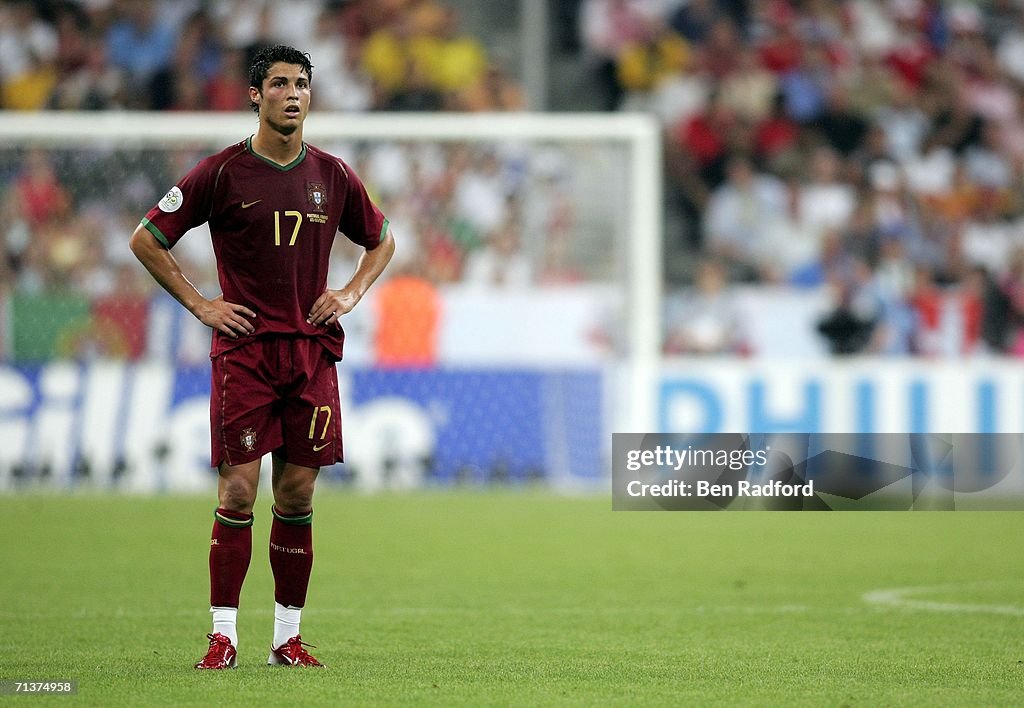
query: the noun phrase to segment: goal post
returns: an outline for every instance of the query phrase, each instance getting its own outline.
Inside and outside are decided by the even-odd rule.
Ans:
[[[580,231],[586,232],[588,221],[612,234],[610,242],[595,240],[595,249],[611,248],[614,263],[608,273],[618,314],[612,341],[601,365],[606,372],[607,432],[646,432],[654,430],[661,335],[662,281],[662,178],[661,130],[654,117],[643,114],[337,114],[312,112],[306,122],[303,138],[330,151],[333,145],[402,143],[412,145],[440,144],[557,146],[569,162],[599,152],[601,158],[574,167],[582,187],[598,187],[598,193],[583,198],[575,208],[601,203],[607,194],[621,199],[621,206],[604,204],[607,214],[579,215]],[[0,159],[10,179],[17,166],[13,157],[34,149],[61,151],[89,150],[98,153],[156,150],[175,151],[191,145],[196,155],[209,154],[256,131],[254,114],[128,113],[128,112],[0,114]],[[93,193],[124,188],[122,180],[111,179],[109,185],[93,184]],[[0,369],[10,360],[10,337],[4,338]],[[552,290],[558,301],[572,286]],[[571,353],[553,365],[573,364]],[[540,356],[531,365],[543,365]],[[170,171],[172,181],[181,176]],[[5,430],[0,422],[0,439]],[[611,219],[615,227],[602,222]],[[396,226],[396,238],[403,239]]]

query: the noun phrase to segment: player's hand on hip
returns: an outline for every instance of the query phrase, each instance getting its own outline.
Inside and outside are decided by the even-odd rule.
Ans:
[[[195,309],[194,314],[202,323],[227,335],[234,339],[254,333],[255,327],[249,320],[256,317],[256,313],[243,305],[226,302],[222,295],[212,300],[207,300],[199,304]]]
[[[319,296],[310,311],[307,322],[316,326],[337,324],[340,317],[352,310],[359,301],[360,297],[356,293],[344,289],[340,290],[327,290]]]

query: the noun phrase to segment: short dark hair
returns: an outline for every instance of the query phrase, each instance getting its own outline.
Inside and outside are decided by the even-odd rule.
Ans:
[[[275,63],[280,62],[300,66],[305,72],[311,82],[313,68],[309,54],[286,45],[274,45],[262,48],[254,55],[249,68],[249,86],[262,90],[262,84],[267,77],[271,67]],[[250,107],[258,113],[258,104],[250,100]]]

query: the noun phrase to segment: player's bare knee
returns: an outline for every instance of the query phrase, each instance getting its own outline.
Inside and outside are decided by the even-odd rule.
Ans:
[[[295,492],[287,494],[275,494],[275,507],[283,514],[289,515],[309,512],[312,508],[312,493],[303,493]]]
[[[243,513],[250,513],[254,505],[257,491],[257,485],[244,477],[236,476],[234,477],[222,477],[219,494],[220,507],[226,509]]]
[[[298,514],[307,512],[312,509],[312,503],[314,487],[313,481],[301,481],[294,480],[280,484],[274,488],[274,499],[276,508],[283,514]]]

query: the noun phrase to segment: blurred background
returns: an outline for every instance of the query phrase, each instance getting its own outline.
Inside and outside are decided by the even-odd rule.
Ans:
[[[1019,432],[1024,424],[1024,220],[1024,3],[1014,0],[943,2],[936,0],[502,0],[485,4],[468,0],[67,0],[4,1],[0,11],[0,490],[81,487],[149,491],[211,489],[216,474],[208,468],[209,332],[159,289],[126,247],[139,218],[199,159],[256,130],[247,95],[248,58],[266,43],[290,43],[312,54],[314,105],[306,138],[353,164],[392,223],[399,252],[384,277],[345,322],[348,350],[341,366],[347,462],[324,471],[324,481],[363,488],[541,483],[561,488],[606,488],[611,432]],[[173,252],[208,297],[219,292],[208,232],[197,228]],[[359,254],[339,240],[330,285],[343,285]]]

